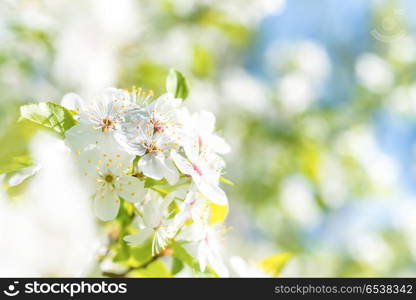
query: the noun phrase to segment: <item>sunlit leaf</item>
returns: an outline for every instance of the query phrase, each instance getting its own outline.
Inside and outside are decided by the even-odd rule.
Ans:
[[[23,121],[12,125],[0,138],[0,144],[5,146],[0,147],[0,174],[14,172],[27,167],[31,166],[33,162],[31,157],[29,153],[29,143],[31,138],[38,128],[28,121]]]
[[[184,263],[180,260],[178,258],[174,257],[173,259],[172,266],[172,275],[175,275],[181,271],[184,267]]]
[[[59,134],[63,137],[65,132],[73,126],[77,124],[77,122],[74,118],[72,112],[58,104],[50,102],[40,102],[42,103],[25,105],[20,108],[21,119],[25,119],[29,120],[46,128],[50,128]]]
[[[124,242],[120,242],[115,248],[116,255],[114,256],[113,261],[117,263],[122,263],[128,260],[130,256],[130,247]]]
[[[147,262],[153,257],[152,252],[152,241],[153,240],[149,239],[143,244],[139,245],[131,246],[131,254],[136,266],[138,266],[142,265]]]
[[[172,277],[172,275],[170,271],[162,260],[158,259],[157,259],[144,268],[141,268],[133,271],[128,274],[131,277],[138,277],[143,278],[141,277],[152,278],[163,278]]]
[[[12,172],[31,166],[33,163],[32,158],[28,155],[19,155],[21,156],[17,156],[11,157],[9,161],[5,162],[0,165],[0,174]]]
[[[166,90],[174,95],[175,99],[176,98],[186,99],[189,93],[189,89],[188,84],[186,79],[182,74],[182,73],[176,70],[172,69],[171,69],[168,75],[166,82]]]

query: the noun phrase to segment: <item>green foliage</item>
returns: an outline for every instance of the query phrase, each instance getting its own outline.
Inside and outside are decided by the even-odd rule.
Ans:
[[[145,188],[151,188],[157,186],[166,185],[167,183],[166,179],[158,180],[148,177],[146,177],[145,180]]]
[[[27,121],[23,121],[15,124],[8,128],[8,130],[0,137],[0,141],[1,145],[7,145],[7,147],[0,147],[0,174],[6,173],[13,172],[18,170],[29,166],[33,164],[31,157],[29,153],[29,147],[28,145],[29,141],[35,132],[37,127]]]
[[[159,193],[160,195],[165,196],[170,193],[177,189],[179,187],[190,183],[190,179],[186,177],[183,177],[179,179],[179,181],[174,185],[169,185],[166,179],[158,180],[157,180],[150,178],[145,178],[145,188],[150,188],[155,191]]]
[[[174,257],[173,259],[171,271],[172,275],[175,275],[181,271],[184,267],[184,263],[180,260],[178,258]]]
[[[28,155],[19,155],[21,156],[17,156],[11,157],[9,161],[4,163],[0,165],[0,174],[13,172],[18,170],[32,165],[33,163],[32,158]]]
[[[188,84],[186,79],[182,74],[182,73],[176,70],[172,69],[171,69],[168,76],[166,80],[166,90],[171,93],[177,98],[186,99],[189,93],[189,89]]]
[[[55,103],[49,102],[40,102],[42,103],[25,105],[20,108],[21,118],[26,119],[42,126],[46,128],[51,129],[58,133],[62,137],[64,137],[64,133],[73,126],[77,124],[77,122],[73,116],[73,112]]]
[[[130,247],[131,258],[130,263],[131,261],[132,265],[136,267],[140,267],[144,265],[148,262],[153,258],[152,251],[152,239],[150,239],[141,245],[132,246],[128,246]]]
[[[137,277],[156,278],[165,278],[172,277],[172,275],[170,271],[167,267],[165,263],[159,259],[157,259],[144,268],[139,269],[131,272],[128,275],[132,277]]]
[[[214,60],[212,55],[209,51],[209,50],[202,46],[198,45],[195,45],[193,51],[193,55],[192,70],[194,74],[200,77],[206,77],[210,76],[214,72],[215,66]]]

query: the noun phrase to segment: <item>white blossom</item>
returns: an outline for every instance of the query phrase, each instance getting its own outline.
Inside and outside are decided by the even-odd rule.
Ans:
[[[206,198],[219,205],[223,205],[228,203],[227,197],[223,190],[219,186],[219,180],[222,170],[225,165],[224,161],[216,154],[205,149],[200,149],[198,140],[194,141],[194,142],[184,146],[186,157],[187,158],[173,151],[173,158],[175,163],[181,172],[190,176],[198,189]]]
[[[169,195],[164,198],[153,192],[150,192],[153,199],[152,199],[143,205],[143,216],[139,218],[139,223],[140,231],[136,234],[126,236],[124,240],[133,244],[141,244],[153,235],[152,240],[152,255],[158,254],[166,248],[169,242],[173,237],[178,229],[178,225],[175,219],[169,219],[170,214],[168,208],[173,199],[173,195]]]
[[[134,204],[133,216],[139,233],[124,236],[125,241],[132,244],[141,244],[148,240],[152,240],[152,256],[157,255],[167,248],[173,240],[181,241],[198,260],[203,273],[208,266],[220,275],[228,277],[228,272],[222,261],[220,253],[220,238],[224,232],[222,226],[209,224],[210,208],[211,202],[220,205],[226,205],[229,199],[219,185],[220,179],[225,162],[219,155],[230,151],[230,147],[215,131],[215,117],[211,112],[203,111],[192,114],[182,106],[182,99],[177,99],[170,93],[166,93],[155,99],[153,93],[134,88],[131,92],[113,88],[109,88],[96,98],[86,101],[76,94],[67,94],[62,101],[63,106],[76,112],[75,118],[79,123],[68,130],[65,134],[65,142],[76,155],[78,163],[86,180],[84,185],[92,187],[91,194],[94,200],[94,210],[97,217],[105,222],[116,218],[120,208],[120,203],[123,199]],[[157,180],[155,184],[150,178]]]
[[[184,201],[180,203],[180,207],[181,211],[178,215],[178,218],[184,221],[191,220],[194,222],[203,222],[207,220],[209,213],[209,204],[206,198],[201,195],[196,189],[195,187],[191,187],[185,197]]]
[[[179,148],[178,140],[180,139],[179,134],[181,127],[178,116],[181,111],[177,109],[182,100],[173,98],[170,94],[164,94],[146,107],[132,109],[126,113],[124,122],[122,123],[120,132],[116,136],[119,142],[127,152],[134,155],[141,156],[138,165],[139,170],[146,176],[159,180],[165,178],[172,185],[176,183],[179,177],[179,174],[171,159],[171,151]]]
[[[220,276],[228,277],[228,271],[222,260],[220,248],[221,248],[220,242],[224,234],[224,227],[220,225],[209,225],[205,222],[198,222],[185,227],[178,236],[178,240],[182,240],[190,242],[187,248],[199,261],[201,272],[205,271],[207,265],[214,269]]]
[[[196,112],[191,115],[188,111],[184,111],[183,114],[184,123],[186,124],[187,133],[191,139],[195,137],[198,141],[200,148],[206,147],[219,154],[224,154],[230,152],[230,148],[223,138],[219,136],[215,133],[215,116],[211,112],[205,111]]]
[[[131,167],[131,157],[124,155],[126,154],[101,153],[94,149],[79,154],[84,176],[89,179],[94,191],[94,210],[97,217],[104,221],[114,219],[117,215],[120,205],[120,197],[132,203],[137,202],[140,198],[144,196],[144,183],[135,177],[129,174]]]
[[[130,108],[135,107],[132,101],[129,93],[123,90],[112,88],[108,88],[100,95],[87,101],[76,94],[72,93],[65,95],[62,101],[62,105],[79,113],[77,117],[79,123],[68,130],[65,134],[67,143],[74,151],[79,152],[96,147],[103,147],[103,145],[110,147],[116,147],[116,143],[114,139],[114,133],[118,130],[120,122],[123,121],[125,111]]]

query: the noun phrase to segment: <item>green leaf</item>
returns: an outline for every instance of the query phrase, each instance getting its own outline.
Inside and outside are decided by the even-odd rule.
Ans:
[[[179,204],[175,201],[172,201],[169,205],[168,209],[169,213],[170,216],[173,217],[180,212],[180,208]]]
[[[180,260],[178,258],[174,257],[173,259],[172,266],[172,271],[171,269],[172,275],[175,275],[181,271],[184,267],[184,263]]]
[[[132,277],[149,278],[167,278],[172,277],[172,275],[170,271],[162,260],[158,259],[153,262],[149,264],[146,268],[135,270],[129,273],[128,275]]]
[[[63,137],[65,132],[72,127],[78,123],[73,116],[73,112],[55,103],[49,102],[41,102],[43,103],[25,105],[20,108],[21,119],[26,119],[41,125],[46,128],[52,129]]]
[[[158,180],[153,179],[149,178],[145,178],[145,188],[150,188],[155,191],[159,193],[161,196],[165,196],[170,193],[178,189],[178,187],[188,184],[190,184],[190,179],[186,177],[183,177],[179,179],[179,181],[174,185],[169,185],[166,179]]]
[[[119,221],[122,228],[124,230],[126,226],[131,223],[133,216],[134,209],[134,205],[120,197],[121,201],[122,199],[119,211],[117,216],[116,219],[117,220]],[[125,232],[123,230],[123,232],[124,234]]]
[[[118,244],[117,245],[114,250],[115,250],[116,254],[113,259],[114,262],[118,263],[122,263],[128,260],[130,255],[129,248],[129,246],[123,241]]]
[[[12,157],[9,161],[1,164],[0,167],[0,174],[14,172],[21,169],[31,166],[33,163],[32,158],[28,155],[19,155],[21,156],[16,156]]]
[[[153,188],[155,186],[159,185],[163,185],[167,184],[167,181],[165,180],[166,179],[158,180],[148,177],[145,178],[144,187],[147,188]]]
[[[175,99],[176,98],[186,99],[189,93],[189,89],[188,84],[186,79],[181,72],[177,71],[178,70],[171,69],[168,75],[166,82],[166,90],[174,95]]]
[[[29,143],[34,134],[37,130],[38,125],[34,126],[34,124],[26,120],[21,122],[15,123],[8,127],[6,131],[0,136],[0,145],[4,145],[0,149],[0,174],[14,172],[32,165],[32,161],[29,149]]]
[[[283,268],[287,263],[293,256],[293,254],[288,252],[284,252],[279,254],[268,257],[258,262],[258,266],[259,265],[261,269],[275,277],[279,276],[280,273]]]
[[[132,257],[134,260],[135,266],[139,266],[144,264],[151,260],[153,256],[152,255],[152,239],[148,239],[144,244],[131,246],[131,253]]]

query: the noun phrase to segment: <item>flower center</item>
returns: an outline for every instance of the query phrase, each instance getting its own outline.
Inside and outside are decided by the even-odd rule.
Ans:
[[[200,176],[201,176],[203,175],[201,170],[196,164],[192,164],[192,167],[196,173]]]
[[[113,121],[112,120],[108,118],[105,118],[102,120],[101,129],[104,133],[105,132],[110,131],[108,130],[113,129],[114,125],[115,125]]]
[[[110,183],[112,183],[114,180],[114,176],[112,174],[108,174],[104,176],[104,178],[105,182]]]
[[[164,131],[164,127],[162,123],[158,120],[154,119],[151,119],[150,122],[153,126],[154,131],[157,132],[162,133]]]
[[[148,153],[153,153],[159,151],[159,149],[153,140],[152,142],[148,143],[145,144],[145,147]]]
[[[156,224],[155,228],[154,226],[153,229],[155,232],[159,230],[163,224],[162,219],[157,226]]]

